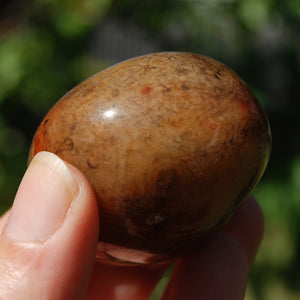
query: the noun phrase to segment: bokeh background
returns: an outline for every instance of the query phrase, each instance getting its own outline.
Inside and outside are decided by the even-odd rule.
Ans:
[[[266,230],[264,240],[251,273],[246,296],[247,300],[300,300],[300,121],[300,0],[142,0],[2,0],[0,4],[0,213],[4,212],[11,204],[20,181],[27,166],[27,157],[32,137],[38,125],[51,106],[70,89],[89,76],[117,62],[135,56],[152,52],[173,50],[194,52],[210,56],[223,62],[237,72],[248,84],[257,96],[269,118],[273,136],[273,150],[266,173],[254,192],[262,207],[266,217]]]

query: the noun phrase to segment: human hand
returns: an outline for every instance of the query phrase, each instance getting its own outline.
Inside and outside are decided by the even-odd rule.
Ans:
[[[42,152],[35,157],[27,170],[18,190],[12,209],[0,218],[0,299],[47,300],[69,299],[136,300],[148,299],[153,289],[169,265],[113,266],[95,263],[99,224],[97,204],[91,187],[83,175],[74,167],[65,163],[53,154]],[[249,198],[243,204],[221,232],[196,254],[176,261],[171,280],[164,295],[163,300],[203,299],[208,300],[223,299],[238,300],[243,299],[247,280],[247,275],[262,238],[264,223],[260,208],[253,198]]]

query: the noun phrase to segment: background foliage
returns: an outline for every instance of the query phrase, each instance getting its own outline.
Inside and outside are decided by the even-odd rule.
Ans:
[[[0,213],[4,212],[11,204],[18,185],[26,168],[28,151],[32,137],[41,119],[52,105],[71,88],[90,75],[120,60],[149,52],[170,50],[195,52],[207,55],[222,61],[236,71],[249,85],[261,102],[269,118],[273,135],[273,151],[267,171],[254,192],[261,204],[266,216],[266,235],[250,277],[246,299],[271,300],[300,299],[300,140],[299,136],[300,52],[300,0],[283,1],[279,0],[144,0],[35,0],[29,1],[1,1],[0,8]]]

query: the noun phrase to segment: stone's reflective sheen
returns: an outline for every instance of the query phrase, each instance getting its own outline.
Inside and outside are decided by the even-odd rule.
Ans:
[[[38,152],[44,150],[53,152],[74,165],[84,173],[94,188],[99,203],[100,225],[99,248],[100,258],[143,263],[165,261],[192,252],[226,220],[249,193],[261,177],[269,158],[271,139],[268,122],[259,104],[244,82],[226,66],[210,58],[188,53],[158,53],[132,59],[113,66],[84,81],[63,97],[48,113],[37,130],[31,148],[29,161]]]

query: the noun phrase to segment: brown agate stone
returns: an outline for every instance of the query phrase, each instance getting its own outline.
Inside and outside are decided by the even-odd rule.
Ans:
[[[63,97],[48,113],[37,130],[31,148],[29,160],[38,152],[44,150],[53,152],[82,171],[94,188],[98,200],[100,217],[99,258],[108,257],[114,260],[138,262],[159,262],[190,253],[199,248],[204,240],[231,216],[240,203],[245,199],[262,175],[269,157],[271,140],[268,122],[259,104],[244,82],[226,66],[212,59],[195,54],[170,52],[153,54],[135,58],[113,66],[93,76],[80,84]]]

